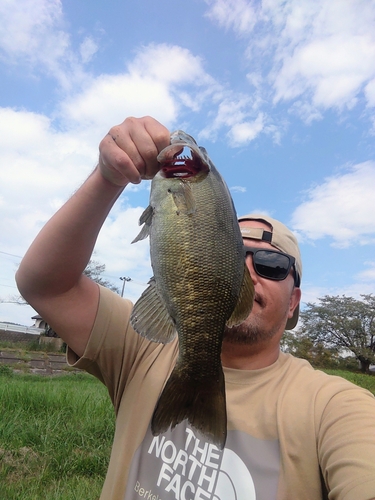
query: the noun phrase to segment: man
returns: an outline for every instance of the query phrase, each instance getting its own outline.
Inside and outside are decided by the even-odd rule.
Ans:
[[[255,499],[312,500],[326,498],[341,500],[368,500],[375,497],[375,399],[371,394],[341,379],[316,371],[306,362],[280,352],[279,343],[285,328],[292,328],[297,324],[300,298],[301,260],[296,238],[284,225],[266,216],[249,215],[239,219],[246,251],[246,261],[255,286],[255,300],[252,312],[244,323],[226,331],[222,354],[226,385],[228,432],[226,447],[221,451],[198,434],[185,421],[156,438],[151,434],[150,420],[159,395],[174,365],[178,351],[177,341],[164,345],[150,342],[135,333],[128,323],[132,304],[107,289],[101,288],[82,274],[91,254],[99,231],[113,204],[126,185],[154,177],[158,169],[157,154],[169,144],[170,137],[167,129],[149,116],[141,119],[129,118],[109,132],[100,145],[99,165],[83,185],[44,227],[24,257],[17,274],[18,287],[23,296],[69,345],[68,361],[95,375],[106,384],[116,411],[116,430],[109,468],[101,499],[107,500],[148,498],[152,500]]]

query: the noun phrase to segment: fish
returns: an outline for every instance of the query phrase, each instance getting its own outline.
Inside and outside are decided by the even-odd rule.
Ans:
[[[210,159],[205,148],[198,146],[194,138],[180,130],[171,133],[171,143],[159,153],[157,159],[160,164],[160,169],[151,182],[150,202],[138,221],[142,229],[132,243],[150,237],[150,255],[153,274],[146,289],[135,304],[129,320],[135,331],[151,341],[165,344],[171,342],[177,334],[179,350],[177,361],[158,399],[151,421],[151,430],[154,436],[164,433],[186,419],[195,429],[220,449],[224,449],[227,433],[227,422],[225,382],[221,361],[221,350],[225,326],[231,327],[244,321],[251,312],[254,296],[254,287],[246,264],[243,243],[232,198],[224,180]]]

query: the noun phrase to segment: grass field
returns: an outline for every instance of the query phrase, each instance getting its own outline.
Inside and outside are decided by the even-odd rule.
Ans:
[[[83,374],[71,374],[58,377],[45,377],[34,375],[14,375],[3,367],[0,374],[0,499],[13,500],[98,500],[107,469],[114,430],[114,412],[105,387],[93,377]]]
[[[71,374],[58,377],[45,377],[34,375],[15,375],[9,367],[0,366],[0,500],[95,500],[99,497],[108,464],[114,429],[114,412],[105,387],[93,377],[83,374]],[[375,394],[375,376],[336,370],[324,370],[328,373],[342,376],[355,383],[368,389]]]
[[[334,375],[340,376],[359,386],[363,387],[371,392],[375,395],[375,374],[370,375],[357,372],[352,372],[343,370],[329,369],[324,369],[325,372],[329,374]]]

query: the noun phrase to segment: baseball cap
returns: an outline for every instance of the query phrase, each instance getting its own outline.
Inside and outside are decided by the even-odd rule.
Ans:
[[[282,252],[289,254],[295,258],[295,271],[301,281],[302,275],[302,265],[301,256],[297,240],[295,236],[283,223],[264,214],[248,214],[238,218],[239,222],[247,220],[254,220],[266,223],[271,228],[268,230],[263,228],[241,227],[241,233],[244,238],[254,239],[264,241],[270,244]],[[297,325],[299,314],[299,304],[295,310],[292,318],[289,318],[286,325],[287,330],[293,329]]]

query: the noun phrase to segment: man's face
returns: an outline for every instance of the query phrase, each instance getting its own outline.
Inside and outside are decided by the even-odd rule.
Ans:
[[[254,345],[268,340],[276,336],[280,337],[284,331],[287,320],[293,316],[293,313],[300,300],[300,289],[294,287],[294,282],[293,269],[287,277],[287,278],[281,281],[276,281],[261,277],[255,271],[253,265],[253,257],[249,253],[246,258],[246,263],[251,275],[254,285],[255,295],[253,308],[248,318],[242,323],[232,328],[226,328],[224,338],[227,342],[239,344]],[[244,243],[253,247],[275,250],[269,243],[253,239],[245,238]],[[240,227],[260,227],[270,231],[269,226],[259,221],[244,221],[240,222]]]

